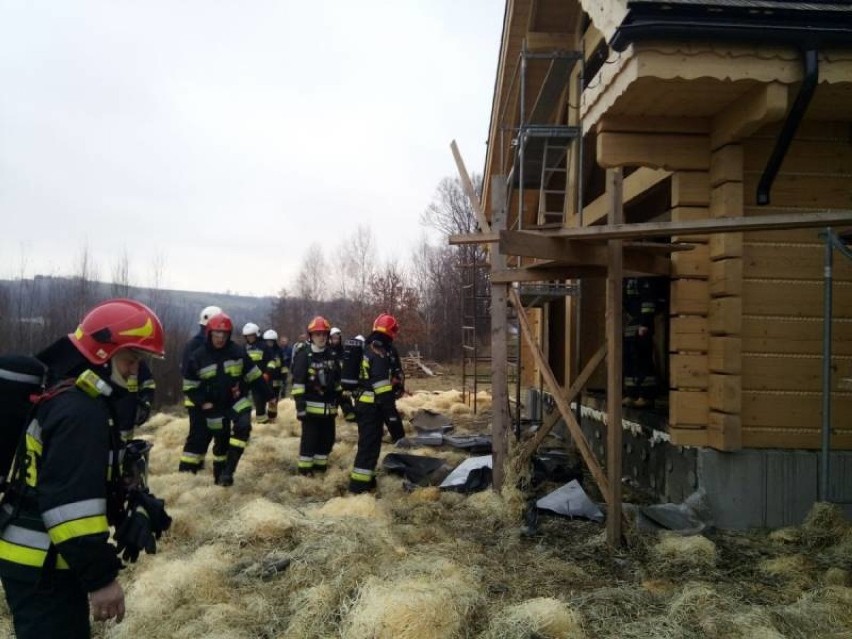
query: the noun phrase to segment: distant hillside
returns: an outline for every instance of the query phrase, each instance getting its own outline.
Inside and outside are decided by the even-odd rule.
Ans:
[[[112,297],[130,297],[149,305],[156,310],[166,324],[185,326],[188,333],[194,331],[198,313],[203,307],[213,304],[220,306],[231,316],[237,327],[250,320],[265,326],[269,322],[276,298],[200,292],[117,285],[103,282],[86,282],[86,297],[94,302]],[[66,300],[69,292],[73,294],[80,286],[79,281],[71,278],[38,275],[31,279],[22,280],[0,280],[0,294],[5,302],[5,317],[19,317],[31,322],[41,322],[41,318],[56,317],[55,300]]]

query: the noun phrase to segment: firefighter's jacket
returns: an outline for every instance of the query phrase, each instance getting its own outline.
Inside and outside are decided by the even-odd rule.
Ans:
[[[340,366],[331,349],[327,347],[318,351],[312,344],[308,343],[294,354],[291,393],[296,404],[297,415],[330,416],[336,415],[339,395],[342,390],[340,383]]]
[[[277,344],[270,345],[266,344],[264,348],[264,353],[262,371],[271,383],[278,382],[277,386],[279,386],[284,373],[283,366],[283,355],[281,347]]]
[[[104,394],[109,385],[103,380],[100,390],[91,384],[80,384],[81,376],[77,385],[71,385],[40,403],[19,450],[21,469],[20,480],[14,479],[2,506],[4,520],[9,520],[0,534],[0,574],[10,578],[34,582],[53,570],[74,572],[88,593],[101,588],[115,580],[121,565],[113,546],[109,544],[109,525],[118,523],[108,520],[107,501],[117,494],[110,482],[111,477],[119,478],[118,463],[120,440],[112,419],[113,410]],[[83,375],[96,375],[92,370]]]
[[[663,307],[659,290],[658,278],[625,278],[623,286],[623,332],[625,338],[634,338],[638,336],[638,328],[643,327],[653,333],[655,316]]]
[[[379,332],[370,333],[365,343],[359,379],[360,387],[356,393],[358,402],[362,404],[378,404],[388,408],[394,407],[395,398],[404,392],[404,377],[397,352],[389,337]]]
[[[251,344],[245,343],[245,349],[251,361],[263,371],[264,367],[265,349],[263,344],[260,339],[256,339],[254,343]]]
[[[229,415],[231,411],[237,414],[252,410],[252,403],[248,393],[250,389],[255,391],[266,401],[270,400],[271,394],[260,369],[251,359],[244,348],[230,340],[222,349],[215,349],[209,341],[191,355],[183,382],[183,391],[197,408],[206,403],[212,403],[213,407],[208,412],[222,416]]]
[[[117,390],[114,403],[116,412],[116,420],[122,441],[126,442],[133,438],[134,430],[136,425],[140,407],[145,407],[149,410],[153,403],[156,386],[149,367],[144,360],[139,363],[138,374],[128,378],[126,392],[119,395]]]
[[[198,332],[185,344],[181,360],[181,373],[184,377],[188,369],[190,360],[193,353],[206,344],[205,329],[202,325]],[[192,408],[193,404],[189,397],[185,395],[184,405],[188,408]]]

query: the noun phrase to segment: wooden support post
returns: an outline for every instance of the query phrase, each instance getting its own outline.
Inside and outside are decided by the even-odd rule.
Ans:
[[[491,373],[492,389],[492,452],[493,486],[495,491],[501,491],[504,482],[508,450],[508,435],[510,423],[508,407],[508,352],[507,299],[510,284],[505,283],[491,283],[491,353],[492,369]],[[506,191],[505,180],[500,176],[494,176],[491,183],[492,205],[494,228],[498,230],[505,228],[506,212]],[[496,249],[496,245],[492,245],[494,249],[490,253],[491,272],[506,268],[506,257]]]
[[[606,294],[607,392],[607,472],[611,495],[607,516],[607,538],[610,545],[616,547],[621,544],[622,530],[621,476],[622,468],[622,316],[623,243],[620,238],[608,241],[609,259]],[[608,225],[623,224],[623,204],[622,195],[623,183],[622,168],[607,170],[607,193],[610,199],[610,209],[608,215]]]
[[[491,230],[487,220],[480,200],[476,192],[462,159],[456,142],[453,140],[450,145],[464,190],[473,208],[480,227],[480,231],[487,233]]]
[[[594,455],[567,401],[563,395],[562,390],[533,335],[519,296],[515,289],[509,289],[509,299],[517,311],[519,326],[534,359],[539,367],[545,385],[551,394],[561,415],[564,419],[582,457],[599,488],[606,502],[611,505],[611,496],[608,479]]]

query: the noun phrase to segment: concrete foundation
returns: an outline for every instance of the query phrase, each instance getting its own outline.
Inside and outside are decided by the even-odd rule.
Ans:
[[[625,481],[649,493],[661,502],[680,502],[697,489],[704,489],[717,528],[736,530],[780,527],[800,524],[818,498],[819,451],[804,450],[752,449],[733,452],[721,452],[711,449],[674,446],[668,442],[666,415],[661,412],[625,410],[623,429],[623,477]],[[852,451],[834,451],[830,457],[829,501],[839,504],[852,519]],[[596,457],[605,465],[606,433],[604,397],[587,397],[583,399],[581,427]],[[567,436],[563,421],[555,430]],[[549,407],[546,397],[542,405]]]

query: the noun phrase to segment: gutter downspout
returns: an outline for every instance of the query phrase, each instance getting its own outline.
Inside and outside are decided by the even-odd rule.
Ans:
[[[812,99],[818,83],[819,75],[819,62],[818,49],[814,46],[809,46],[803,52],[804,75],[802,84],[781,131],[758,184],[756,199],[758,205],[763,206],[770,204],[770,193],[772,185],[780,169],[799,126]]]

